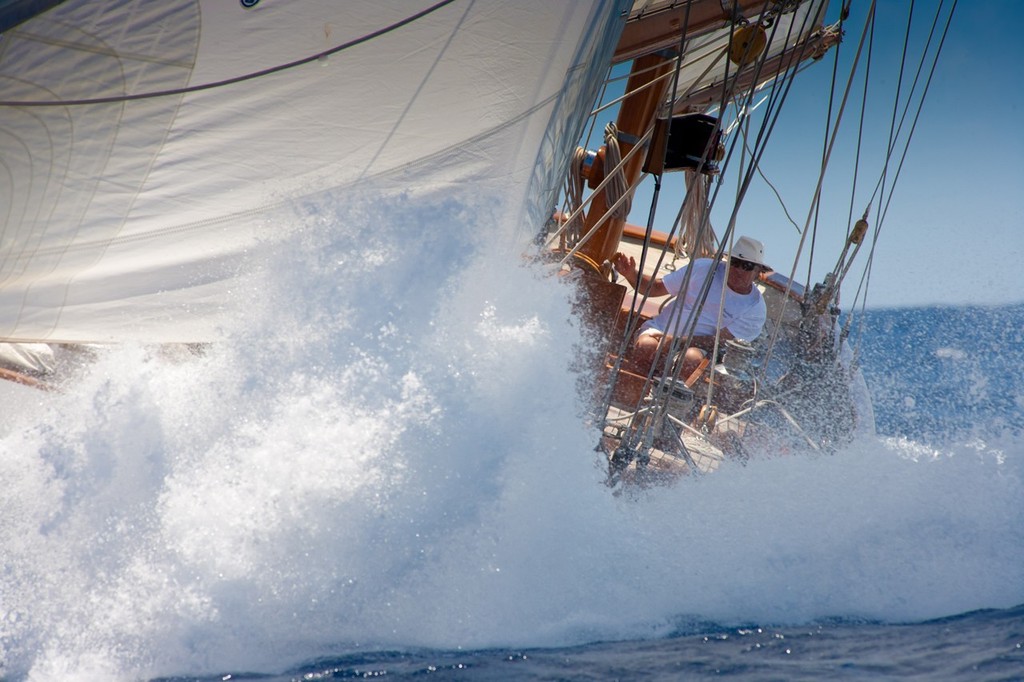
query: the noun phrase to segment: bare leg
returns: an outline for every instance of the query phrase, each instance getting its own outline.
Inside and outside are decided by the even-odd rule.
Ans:
[[[659,333],[649,333],[641,335],[637,338],[627,356],[628,369],[638,374],[645,376],[649,373],[657,356],[659,345],[663,336]]]
[[[663,336],[659,333],[646,333],[637,338],[627,356],[624,367],[630,371],[645,376],[649,373],[658,355],[659,345]],[[686,350],[683,358],[680,377],[685,380],[696,370],[706,354],[700,349],[692,346]],[[668,346],[671,342],[670,338],[665,341],[663,355],[667,354]],[[659,374],[663,370],[666,363],[663,357],[659,365]]]
[[[682,363],[680,375],[681,380],[687,381],[692,374],[696,371],[706,356],[705,352],[698,348],[692,346],[686,350]]]

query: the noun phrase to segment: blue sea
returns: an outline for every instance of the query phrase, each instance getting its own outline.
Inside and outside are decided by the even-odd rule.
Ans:
[[[318,680],[364,678],[577,680],[730,678],[749,680],[893,679],[1024,680],[1024,306],[870,309],[851,334],[874,402],[876,429],[827,455],[760,452],[706,476],[624,497],[610,494],[582,397],[587,354],[572,315],[572,297],[539,266],[508,271],[509,249],[480,249],[454,204],[409,221],[398,251],[371,216],[350,218],[347,230],[299,232],[265,264],[276,275],[237,293],[252,300],[225,343],[176,353],[130,345],[97,352],[59,391],[10,401],[0,448],[0,677],[4,680]]]

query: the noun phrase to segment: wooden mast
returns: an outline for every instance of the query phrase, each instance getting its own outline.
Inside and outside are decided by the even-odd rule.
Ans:
[[[651,124],[665,98],[671,79],[667,77],[674,65],[674,56],[664,53],[641,56],[634,61],[626,87],[627,97],[622,101],[616,124],[619,132],[619,145],[622,157],[626,157]],[[617,249],[625,224],[625,218],[609,217],[579,251],[586,259],[599,265],[610,259]],[[593,197],[582,232],[586,235],[607,214],[609,203],[603,190]],[[623,165],[622,171],[628,191],[638,180],[646,155],[640,150]]]
[[[605,346],[605,352],[612,352],[613,331],[621,321],[620,316],[627,288],[622,284],[609,281],[608,274],[603,264],[611,258],[618,248],[626,223],[626,217],[606,216],[610,203],[604,190],[594,195],[584,221],[583,234],[587,233],[600,222],[600,227],[581,248],[576,261],[585,293],[578,303],[582,318]],[[661,76],[667,76],[674,67],[675,59],[671,54],[661,53],[640,57],[634,61],[627,86],[627,92],[632,93],[623,100],[617,120],[619,149],[623,158],[632,150],[651,124],[664,100],[671,78],[665,77],[653,82]],[[638,150],[622,167],[627,192],[637,181],[646,156],[645,150]],[[600,182],[606,169],[602,168],[605,149],[599,151],[588,180],[593,187]]]

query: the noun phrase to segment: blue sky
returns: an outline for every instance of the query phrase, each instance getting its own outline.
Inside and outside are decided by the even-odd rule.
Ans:
[[[1024,111],[1024,88],[1017,77],[1024,59],[1016,15],[1019,5],[1011,0],[966,0],[959,2],[904,163],[883,220],[868,282],[867,305],[873,307],[932,305],[1003,304],[1024,301],[1024,291],[1017,284],[1016,271],[1024,259],[1024,136],[1018,124]],[[851,199],[856,220],[865,208],[882,171],[910,3],[886,0],[878,3],[868,111],[860,148],[861,164],[853,193],[859,101],[849,103],[823,191],[823,209],[817,224],[813,261],[809,264],[810,236],[797,268],[796,280],[819,279],[836,264],[846,232]],[[778,190],[787,210],[802,230],[806,223],[824,146],[825,115],[834,59],[831,55],[802,72],[783,106],[783,111],[761,163],[761,170]],[[801,237],[767,183],[758,175],[740,208],[737,232],[763,239],[772,266],[789,274]],[[909,63],[902,86],[905,93],[915,72],[925,37],[940,6],[939,0],[915,3]],[[869,2],[862,0],[854,3],[840,50],[840,95],[860,38]],[[667,174],[654,227],[669,230],[682,195],[682,175]],[[711,222],[720,236],[725,228],[735,194],[735,164],[731,178],[727,167]],[[865,243],[843,288],[844,306],[852,302],[868,257]],[[646,224],[653,184],[647,181],[635,200],[629,222]],[[868,220],[874,230],[880,203],[876,200]],[[951,2],[941,4],[943,23]],[[888,175],[890,182],[897,165],[892,163]]]

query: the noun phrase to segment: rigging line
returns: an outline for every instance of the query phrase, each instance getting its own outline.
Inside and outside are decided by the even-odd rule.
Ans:
[[[854,204],[856,200],[856,185],[859,178],[860,159],[863,147],[863,139],[867,108],[869,86],[871,79],[875,25],[873,23],[870,30],[868,51],[866,61],[860,119],[858,129],[857,146],[854,167],[854,182],[851,191],[850,202],[848,210],[848,226],[853,223]],[[866,305],[865,279],[873,256],[874,246],[869,251],[866,263],[853,298],[853,306],[856,307],[857,300],[863,300],[863,304]],[[870,211],[871,203],[878,190],[877,185],[865,212]],[[863,291],[865,295],[864,299],[860,299]],[[873,242],[877,240],[877,237],[873,237]]]
[[[796,74],[790,65],[778,71],[789,71],[780,83],[777,76],[773,81],[768,107],[755,140],[749,164],[745,172],[741,168],[736,199],[723,240],[729,232],[734,229],[738,212],[746,193],[753,178],[753,174],[750,169],[758,165],[781,111],[782,104],[786,99],[790,91]],[[790,53],[790,63],[800,63],[808,46],[808,40],[801,41],[801,49]],[[805,23],[801,31],[801,35],[806,29],[809,21],[812,26],[823,9],[823,4],[817,4],[818,13],[807,12],[804,19]],[[753,96],[753,88],[743,106],[747,107]],[[790,33],[795,29],[795,22],[791,22],[789,29]],[[735,143],[730,147],[729,158],[735,149]],[[779,30],[777,22],[772,32]],[[789,42],[789,36],[785,42]]]
[[[860,176],[860,167],[866,118],[868,97],[868,86],[871,81],[872,62],[874,53],[874,38],[875,22],[873,22],[870,29],[865,66],[864,83],[857,132],[857,138],[853,169],[853,174],[847,220],[847,241],[852,233],[854,223],[853,218],[858,184]],[[864,313],[867,303],[867,297],[861,298],[864,281],[864,274],[869,266],[866,265],[854,294],[848,319],[840,334],[840,339],[844,340],[848,337],[850,328],[856,315],[855,311],[860,300],[861,313],[857,320],[857,338],[852,347],[853,360],[850,365],[851,374],[858,363],[861,342],[865,325]],[[840,18],[840,24],[844,23],[849,14],[851,0],[847,0]],[[865,213],[870,210],[870,203]]]
[[[604,104],[593,110],[590,115],[593,116],[621,102],[631,95],[652,87],[661,81],[677,74],[682,65],[682,53],[676,56],[677,71],[668,72],[649,81],[629,92],[625,93],[619,97]],[[681,97],[685,97],[689,95],[700,80],[710,72],[727,53],[727,49],[718,52],[716,57],[714,51],[699,58],[693,64],[713,56],[714,58],[701,75],[697,77]],[[633,75],[642,74],[658,69],[660,65],[654,65],[613,79],[609,78],[609,82],[613,80],[622,80]],[[675,78],[676,85],[673,90],[673,103],[677,98],[678,77]]]
[[[710,285],[710,274],[697,297],[696,303],[692,308],[686,324],[687,329],[684,338],[688,339],[692,335],[698,320],[698,312],[703,308]],[[706,232],[710,228],[709,215],[705,210],[698,232],[698,240],[703,240]],[[676,298],[684,297],[688,288],[692,272],[688,269]],[[716,253],[712,258],[718,262],[723,258],[725,241],[723,240],[716,249]],[[677,316],[669,321],[668,328],[675,328],[678,315],[683,306],[679,306],[673,309]],[[678,219],[673,227],[673,233],[680,225]],[[695,175],[691,180],[691,185],[699,180]],[[681,349],[677,348],[673,350],[673,354]],[[696,259],[691,257],[691,263]]]
[[[733,94],[739,78],[728,79],[728,63],[718,110],[724,112],[727,104],[734,100]],[[708,205],[705,211],[705,219],[697,233],[702,238],[703,234],[710,222],[710,212],[717,202],[722,186],[720,181],[708,201]],[[759,58],[755,67],[755,76],[752,80],[751,92],[747,96],[741,108],[747,108],[753,97],[753,92],[760,70],[767,59],[769,50],[765,50]],[[742,192],[738,191],[731,218],[722,238],[726,239],[729,233],[735,224],[735,215],[743,196]],[[729,163],[735,152],[736,143],[734,140],[729,146],[726,156],[721,165],[723,172],[729,167]],[[774,107],[777,79],[773,84],[768,106],[769,113]],[[761,144],[762,134],[768,118],[767,112],[754,147],[756,148]],[[743,170],[743,165],[741,160],[738,177],[742,180],[736,184],[739,188],[742,184]],[[778,22],[773,26],[772,35],[773,39],[778,29]],[[730,36],[730,44],[732,37],[732,32]],[[725,88],[725,84],[731,84]]]
[[[904,144],[904,148],[895,178],[885,201],[880,203],[877,222],[875,231],[876,239],[889,204],[892,199],[893,190],[901,168],[908,152],[910,141],[913,136],[923,105],[926,96],[937,65],[938,59],[945,41],[956,5],[956,0],[954,1],[948,15],[941,39],[934,55],[928,77],[922,90],[922,94],[911,127]],[[938,9],[930,31],[928,40],[924,49],[912,92],[916,89],[916,84],[924,64],[924,55],[929,50],[942,10],[943,1]],[[887,166],[896,145],[892,145],[886,158],[886,166]],[[909,97],[902,119],[905,121],[910,105]],[[877,195],[882,180],[876,188],[873,197]],[[901,121],[900,129],[902,129],[903,121]]]
[[[636,303],[643,273],[643,265],[653,231],[653,224],[657,199],[657,194],[660,190],[660,176],[656,176],[655,196],[649,214],[643,249],[641,253],[641,261],[637,268],[637,286],[634,290],[632,306],[627,321],[625,332],[619,346],[619,359],[614,370],[618,372],[627,347],[636,332],[637,324],[641,318],[639,312],[650,298],[650,286],[645,288],[639,306]],[[641,392],[641,402],[653,387],[657,368],[666,356],[671,357],[670,344],[666,343],[666,335],[663,335],[655,351],[653,361],[647,372]],[[667,250],[662,248],[653,272],[659,272],[667,254]],[[663,404],[655,405],[655,421],[667,408],[667,401]],[[614,386],[610,386],[606,393],[605,404],[610,405]],[[674,310],[667,326],[671,328],[678,316]],[[670,377],[672,385],[678,381],[678,369],[675,370]],[[677,231],[674,225],[668,236],[669,243]],[[650,434],[645,433],[643,438]],[[641,407],[637,403],[636,408]]]
[[[593,116],[620,103],[630,96],[643,91],[655,85],[671,76],[672,72],[668,72],[660,76],[654,78],[631,91],[625,93],[619,97],[604,104],[593,110],[590,115]],[[659,67],[657,66],[635,72],[638,73],[644,73]]]
[[[648,371],[641,394],[645,394],[653,385],[656,370],[666,356],[672,357],[671,343],[666,343],[667,333],[661,339],[654,355],[654,359]],[[631,322],[627,323],[626,333],[623,338],[623,344],[620,348],[620,354],[625,352],[625,347],[636,332],[637,323],[640,319],[639,312],[650,298],[650,287],[646,287],[642,295],[640,305],[630,312],[630,318]],[[678,308],[674,308],[666,324],[666,328],[674,328],[679,316]],[[667,249],[661,249],[653,273],[659,272],[667,255]],[[645,237],[645,252],[653,229],[653,208],[649,216],[648,233]],[[668,234],[668,241],[680,238],[676,233],[678,226],[674,225]],[[669,377],[672,383],[678,382],[679,368],[672,368],[676,370]],[[640,283],[638,279],[637,286],[634,290],[634,303],[638,292]],[[641,265],[638,265],[638,277],[642,275]],[[684,278],[686,282],[690,281],[688,273]]]
[[[442,0],[437,3],[403,19],[365,35],[316,54],[246,74],[208,83],[153,92],[87,99],[43,101],[0,101],[0,106],[21,107],[61,107],[122,102],[185,94],[218,88],[263,77],[310,63],[359,45],[392,32],[421,19],[452,3],[457,0]]]
[[[652,197],[640,260],[637,266],[638,278],[642,275],[651,243],[655,214],[661,187],[661,172],[655,175],[655,187]],[[689,29],[690,5],[688,4],[685,11],[683,24],[680,33],[675,67],[673,71],[672,93],[674,98],[678,90],[679,78],[685,54],[687,34]],[[627,343],[634,333],[633,329],[640,317],[639,310],[636,305],[639,291],[634,289],[630,310],[625,325],[625,331],[619,350],[619,359],[616,364],[613,376],[617,378],[621,360],[625,355]],[[667,152],[668,142],[668,134],[662,138],[662,147],[659,151],[662,159]],[[615,382],[613,379],[606,394],[605,404],[610,405],[612,392]],[[666,255],[663,249],[654,272],[659,271]],[[644,292],[641,306],[645,304],[649,297],[650,289]],[[671,233],[667,242],[671,244]],[[672,232],[676,229],[674,225]]]
[[[897,170],[885,202],[885,210],[880,214],[883,219],[887,212],[892,199],[893,191],[906,158],[911,140],[916,129],[927,93],[928,93],[941,51],[945,41],[957,2],[954,0],[947,19],[940,42],[936,50],[926,82],[909,132],[907,137]]]
[[[746,129],[741,136],[744,142],[741,146],[741,154],[749,149],[751,157],[750,162],[744,162],[741,158],[737,184],[737,194],[733,211],[730,217],[729,225],[726,229],[727,234],[734,230],[736,219],[736,213],[741,205],[747,189],[753,177],[750,169],[755,168],[759,169],[759,161],[764,152],[773,125],[778,116],[778,108],[785,99],[786,89],[779,87],[779,81],[777,75],[772,81],[771,91],[767,97],[769,103],[752,149],[749,144],[749,115],[747,119]],[[749,107],[755,93],[759,88],[752,84],[751,90],[747,95],[745,103],[740,107],[740,111],[746,111]],[[735,148],[735,144],[730,150],[730,155]],[[793,23],[788,30],[793,31]],[[778,58],[782,59],[784,53]],[[787,35],[787,44],[789,39]]]
[[[787,218],[797,230],[798,236],[801,231],[800,226],[787,209],[781,195],[778,190],[761,168],[761,164],[752,162],[752,166],[771,189]],[[725,132],[726,135],[730,134],[735,127],[739,125],[741,120],[750,118],[751,113],[758,110],[763,103],[768,99],[770,95],[765,95],[755,106],[744,106],[734,121]],[[749,133],[743,133],[743,150],[754,156],[754,151],[750,144],[750,138]],[[796,68],[795,74],[799,74],[811,66],[808,61]],[[777,77],[771,81],[772,87],[777,83]],[[758,87],[756,91],[760,91],[765,84]]]
[[[880,187],[883,197],[885,193],[885,181],[889,170],[889,166],[898,136],[896,120],[899,110],[900,98],[906,66],[915,4],[913,0],[909,4],[903,48],[895,94],[893,102],[892,118],[890,123],[889,138],[887,146],[887,152],[880,176],[878,185],[872,199],[878,194]],[[876,220],[875,235],[878,235],[880,228],[880,221]],[[908,109],[913,90],[908,94],[907,105]],[[879,208],[879,216],[883,208],[880,203]]]
[[[788,72],[783,79],[784,86],[780,88],[777,76],[773,84],[769,106],[758,132],[750,164],[758,164],[779,116],[782,102],[786,99],[794,81],[795,74],[791,65],[800,63],[808,47],[808,41],[805,39],[801,41],[800,49],[789,53],[789,64],[784,68],[779,68],[779,73]],[[728,231],[734,228],[739,209],[754,175],[748,166],[745,173],[741,170],[742,181],[738,186],[736,201],[723,239],[727,237]],[[818,15],[808,11],[804,18],[804,25],[800,32],[802,36],[808,25],[816,23],[812,16],[817,18],[824,7],[824,3],[817,4]],[[755,76],[755,81],[767,57],[767,51],[759,62]],[[786,40],[787,45],[796,25],[795,21],[790,23]],[[748,106],[753,97],[754,86],[745,98],[744,107]],[[773,27],[773,40],[779,26],[779,21]],[[730,157],[735,147],[735,142],[730,149]],[[787,56],[784,50],[779,59]]]
[[[588,148],[592,139],[597,125],[597,120],[596,111],[591,113],[589,117],[590,123],[585,140],[584,146]],[[607,94],[608,88],[610,84],[610,75],[613,67],[608,67],[608,75],[602,85],[601,93],[598,101],[602,101]]]
[[[779,191],[764,173],[761,169],[759,164],[753,164],[753,166],[762,179],[770,188],[779,202],[780,206],[788,220],[794,227],[799,235],[801,232],[801,228],[789,212]],[[743,141],[746,152],[753,153],[745,136]]]
[[[690,346],[689,340],[694,334],[700,310],[704,307],[716,269],[712,269],[702,283],[688,317],[682,328],[685,333],[678,335],[672,335],[667,351],[668,357],[673,357]],[[705,207],[697,233],[696,240],[703,241],[710,226],[709,207]],[[670,329],[680,329],[679,322],[683,306],[674,306],[665,326]],[[693,272],[688,267],[675,300],[684,299],[689,289]],[[724,251],[725,242],[722,241],[711,258],[716,261],[721,261]],[[671,382],[678,382],[682,366],[680,362],[672,368]],[[670,234],[674,234],[681,226],[682,207]],[[690,180],[690,188],[699,181],[699,177],[695,174]],[[663,251],[658,265],[659,269],[668,252]],[[658,354],[659,360],[663,352],[663,345],[659,345]],[[715,193],[721,188],[720,184]],[[696,259],[691,258],[691,263]]]
[[[853,76],[862,54],[868,28],[873,21],[876,4],[876,0],[872,0],[858,47],[846,86],[837,117],[836,124],[833,128],[821,170],[819,174],[804,230],[798,243],[797,252],[784,294],[783,313],[789,302],[789,296],[798,262],[806,241],[809,223],[813,215],[814,209],[819,200],[825,175],[838,134],[839,126],[853,83]],[[780,329],[776,327],[768,347],[762,369],[762,377],[766,370]]]
[[[611,404],[613,396],[630,340],[635,332],[635,327],[640,318],[637,302],[644,264],[653,231],[653,224],[657,201],[661,186],[661,175],[655,174],[655,187],[649,212],[643,247],[640,262],[637,266],[637,286],[633,291],[632,299],[623,334],[618,346],[616,358],[612,368],[611,378],[606,387],[602,404],[606,415]],[[643,300],[640,305],[644,305],[649,297],[650,286],[643,293]],[[647,390],[647,383],[641,393],[641,401]],[[651,381],[650,372],[647,382]],[[635,407],[640,408],[638,403]]]
[[[853,175],[847,221],[847,239],[852,232],[854,209],[857,187],[860,174],[860,166],[867,110],[868,94],[868,88],[871,78],[871,69],[874,52],[874,36],[875,24],[873,23],[870,30],[865,66],[864,84],[861,103],[857,134],[857,140],[853,168]],[[868,206],[872,205],[869,200]]]
[[[630,70],[626,70],[623,74],[615,76],[609,75],[608,79],[609,84],[629,79],[632,75],[639,75],[646,74],[652,71],[659,69],[660,65],[654,65],[634,71]],[[627,60],[612,64],[609,70],[609,74],[618,66],[628,64],[636,60]]]
[[[614,211],[634,193],[640,182],[628,188],[606,211],[590,230],[565,256],[559,263],[564,266],[596,232],[605,222],[611,218]],[[610,181],[611,175],[619,171],[630,158],[645,146],[651,135],[651,129],[648,129],[637,144],[625,155],[622,160],[601,183],[587,199],[591,199]],[[561,227],[544,245],[550,247],[554,240],[562,232]]]
[[[853,176],[845,235],[844,245],[837,262],[825,281],[830,283],[831,287],[829,294],[830,299],[834,298],[838,303],[838,296],[841,284],[844,280],[863,241],[863,234],[854,247],[852,254],[848,254],[852,243],[851,238],[856,227],[852,217],[859,171],[860,154],[863,146],[863,136],[867,97],[867,85],[870,81],[870,65],[873,52],[874,22],[869,29],[868,47],[866,59],[867,64],[864,91],[862,95],[856,142],[855,160],[853,167]],[[866,220],[870,212],[870,203],[862,218]],[[811,271],[809,267],[807,280],[811,282]],[[835,75],[832,86],[834,95],[835,81]]]
[[[575,243],[579,237],[579,217],[582,213],[582,208],[586,203],[583,197],[583,187],[585,182],[579,170],[585,157],[586,150],[590,145],[597,123],[597,117],[593,111],[589,117],[590,124],[585,135],[582,139],[583,147],[577,146],[571,161],[570,172],[566,173],[566,178],[562,208],[564,214],[569,216],[549,243],[553,243],[554,238],[560,238],[560,246],[564,248],[567,242]],[[600,96],[597,101],[602,101],[607,93],[613,67],[607,68],[607,75],[602,85]],[[538,237],[538,244],[543,238],[543,232]]]
[[[742,122],[751,117],[752,113],[759,109],[762,104],[767,100],[769,96],[765,94],[757,103],[752,106],[746,106],[738,109],[735,118],[723,132],[723,134],[727,136],[731,134],[734,129],[739,126]]]
[[[936,28],[942,12],[943,1],[939,6],[934,17],[927,41],[923,50],[921,60],[918,65],[913,84],[907,98],[907,102],[905,106],[899,125],[896,129],[895,135],[891,137],[891,141],[886,159],[887,163],[891,158],[895,148],[895,139],[898,139],[903,128],[908,113],[910,109],[912,97],[917,88],[925,62],[925,58],[935,36]],[[947,32],[952,15],[956,3],[954,2],[949,14],[944,32],[933,58],[932,67],[933,72]],[[926,84],[923,90],[918,107],[918,116],[928,85]],[[909,146],[909,139],[912,135],[912,131],[908,135],[905,146]],[[880,182],[884,189],[884,175]],[[889,192],[890,197],[893,190],[891,186]],[[908,35],[909,33],[909,18],[908,20]],[[928,82],[930,83],[931,76],[929,75]],[[876,195],[878,192],[878,187],[876,187]]]
[[[544,248],[549,248],[553,245],[555,240],[562,236],[568,226],[583,210],[612,180],[614,175],[619,172],[626,162],[634,156],[644,146],[651,136],[653,128],[649,128],[636,144],[621,160],[617,165],[607,172],[602,180],[592,192],[555,232],[550,235],[544,244]],[[601,218],[581,240],[575,245],[562,262],[564,264],[591,238],[598,228],[611,217],[611,212],[622,203],[627,196],[631,195],[639,184],[639,182],[628,189],[612,206],[608,207],[605,213]]]
[[[724,59],[728,53],[728,46],[719,51],[712,62],[707,66],[701,74],[692,80],[686,91],[680,95],[677,90],[673,90],[673,96],[672,103],[670,107],[670,114],[675,112],[676,103],[689,97],[696,87],[700,84],[704,77]]]
[[[719,353],[727,291],[729,287],[728,280],[732,263],[732,259],[725,260],[718,312],[712,349],[706,356],[709,360],[709,376],[713,378],[714,366]],[[706,393],[705,406],[710,407],[714,398],[715,380],[709,380]],[[729,252],[731,253],[735,245],[734,240],[735,232],[730,237]]]
[[[710,290],[719,269],[724,251],[725,241],[718,247],[718,252],[712,259],[715,263],[704,277],[683,328],[684,334],[663,334],[659,346],[659,353],[667,341],[668,350],[666,359],[676,357],[680,352],[684,353],[692,345],[691,340],[695,334],[695,329],[699,319],[699,313],[705,307]],[[677,302],[685,301],[693,277],[693,269],[688,266],[675,298]],[[674,305],[666,325],[666,329],[679,330],[679,323],[685,305]],[[683,362],[672,363],[670,378],[673,385],[679,381]]]
[[[863,147],[868,97],[868,86],[871,80],[871,69],[874,52],[874,24],[871,25],[865,68],[864,82],[857,133],[857,138],[847,222],[847,245],[854,226],[853,217],[860,171],[861,156]],[[866,291],[863,287],[865,281],[864,276],[870,266],[872,246],[853,297],[849,316],[846,324],[840,334],[842,341],[848,336],[850,327],[854,319],[858,301],[861,301],[861,314],[858,320],[858,334],[852,350],[853,358],[851,369],[857,364],[864,327],[864,314],[867,302]],[[871,207],[870,200],[864,214],[866,220]],[[860,296],[863,290],[865,294],[863,300]]]
[[[834,102],[834,92],[831,93],[828,108],[828,115],[826,119],[826,134],[823,145],[822,164],[818,182],[824,174],[827,166],[830,153],[830,148],[827,142],[830,130],[834,138],[834,132],[838,127],[842,113],[837,118],[835,128],[830,129],[829,124],[831,117],[831,112]],[[817,194],[815,198],[812,202],[807,221],[804,231],[798,228],[798,232],[802,234],[806,234],[806,228],[809,224],[811,220],[811,215],[815,213],[818,202]],[[837,48],[836,59],[833,64],[838,64],[838,46]],[[833,76],[833,85],[835,80],[835,76]],[[788,84],[791,88],[792,81]],[[779,117],[777,112],[776,117]]]
[[[834,55],[827,110],[824,122],[824,128],[822,142],[822,175],[826,172],[828,149],[828,141],[833,129],[832,114],[835,103],[837,77],[842,41],[837,39]],[[820,216],[821,198],[818,194],[811,202],[808,218],[804,231],[810,226],[810,246],[807,267],[806,282],[811,283],[813,276],[814,257],[817,252],[816,246]],[[839,21],[822,30],[833,31],[842,36],[844,21],[848,13],[848,6],[840,15]],[[836,119],[834,125],[838,128],[841,116]],[[798,233],[804,234],[803,230],[798,227]],[[794,268],[791,274],[795,274],[796,268],[794,263]]]
[[[829,97],[822,141],[822,162],[824,163],[828,140],[831,129],[833,107],[835,103],[836,89],[838,78],[838,71],[842,42],[836,46],[834,57],[832,61],[832,75],[829,92]],[[805,281],[809,284],[813,281],[813,268],[820,213],[820,200],[815,207],[815,214],[813,230],[807,265],[807,273]],[[841,35],[844,15],[840,14],[839,29]],[[835,126],[839,125],[838,119]]]
[[[751,163],[756,165],[759,161],[772,131],[781,111],[781,105],[785,100],[795,79],[796,70],[789,66],[779,72],[788,71],[788,76],[781,81],[785,84],[780,89],[777,75],[773,82],[768,110],[760,126],[752,155]],[[745,175],[741,166],[739,188],[734,206],[715,258],[721,259],[727,242],[735,230],[737,213],[753,176],[748,167]],[[799,64],[809,42],[805,38],[801,44],[801,49],[791,54],[790,62]],[[757,78],[756,73],[743,106],[748,106],[756,89]],[[704,306],[710,281],[703,289],[698,300],[698,306]],[[756,68],[758,74],[767,58],[767,50],[761,57]],[[723,166],[727,165],[735,150],[735,141],[731,146]],[[724,108],[725,103],[731,99],[723,89],[723,96],[719,107]],[[723,185],[719,184],[710,203],[714,204]],[[815,23],[809,10],[805,17],[805,22]],[[773,27],[772,39],[778,31],[779,22],[776,22]],[[819,4],[815,20],[820,15],[824,5]],[[689,329],[691,335],[696,323],[695,317]],[[791,22],[789,28],[790,35],[797,22]],[[779,58],[785,57],[785,49]],[[733,78],[733,88],[737,81]],[[707,224],[706,219],[702,229]]]
[[[690,340],[693,336],[699,317],[697,313],[706,305],[706,301],[717,268],[712,268],[702,284],[685,326],[685,334],[673,335],[669,345],[669,357],[673,357],[690,346]],[[724,109],[726,103],[733,100],[733,93],[738,83],[738,77],[741,69],[737,69],[736,76],[729,78],[729,62],[727,62],[724,83],[730,83],[729,87],[723,87],[719,108]],[[746,98],[748,105],[756,89],[757,76],[767,59],[768,51],[764,50],[755,67],[755,76],[752,80],[751,89]],[[725,232],[714,257],[716,261],[722,260],[726,244],[734,228],[735,222],[731,221]],[[710,227],[709,205],[705,210],[698,232],[698,240]],[[685,297],[689,286],[692,270],[688,268],[676,298]],[[673,310],[673,319],[668,322],[668,328],[676,329],[676,322],[683,306],[675,306]],[[677,381],[681,366],[680,362],[674,369],[672,381]],[[730,33],[730,48],[735,32],[735,24]],[[714,198],[717,198],[721,183],[716,188]],[[773,37],[778,28],[777,22],[773,29]],[[730,157],[735,147],[735,142],[730,150]],[[678,216],[674,225],[678,226],[680,222]],[[767,8],[768,2],[763,6]],[[706,148],[705,159],[708,152]]]
[[[784,81],[783,87],[778,89],[777,84],[773,84],[773,93],[779,100],[777,108],[772,115],[770,126],[768,126],[769,118],[766,116],[759,134],[758,140],[767,127],[767,133],[764,144],[767,145],[767,140],[779,118],[782,108],[795,81],[796,73],[794,69],[788,79]],[[769,362],[775,345],[778,341],[778,335],[782,324],[776,324],[767,345],[765,359],[756,384],[763,384]],[[782,310],[779,315],[780,322],[789,299],[789,293],[792,286],[792,275],[796,268],[799,257],[799,251],[793,263],[791,274],[784,293]],[[759,166],[760,155],[763,155],[763,147],[759,153],[752,161],[755,167]],[[801,231],[798,226],[798,231],[801,235],[801,247],[806,237],[806,230]],[[748,172],[747,184],[751,181],[752,177]],[[819,6],[819,16],[824,7]],[[810,19],[810,12],[806,18]]]
[[[751,112],[756,111],[770,96],[765,94],[758,103],[752,106],[742,107],[742,113],[737,113],[737,118],[747,115]],[[795,67],[795,73],[799,74],[804,72],[807,69],[813,66],[814,60],[801,63]],[[775,79],[769,79],[769,82],[762,83],[757,85],[753,92],[757,94],[770,87],[769,83]],[[734,120],[727,129],[723,131],[726,136],[734,129],[738,122]],[[717,104],[707,111],[710,113],[719,111]]]
[[[891,202],[894,188],[898,180],[909,149],[909,145],[915,131],[923,106],[924,100],[929,90],[938,63],[938,59],[944,45],[958,0],[953,0],[939,44],[934,55],[930,70],[906,142],[888,195],[884,207],[879,208],[879,215],[874,234],[868,262],[868,271],[873,262],[873,258],[881,227]],[[865,290],[865,298],[867,295],[867,284]],[[868,275],[868,285],[870,276]]]

